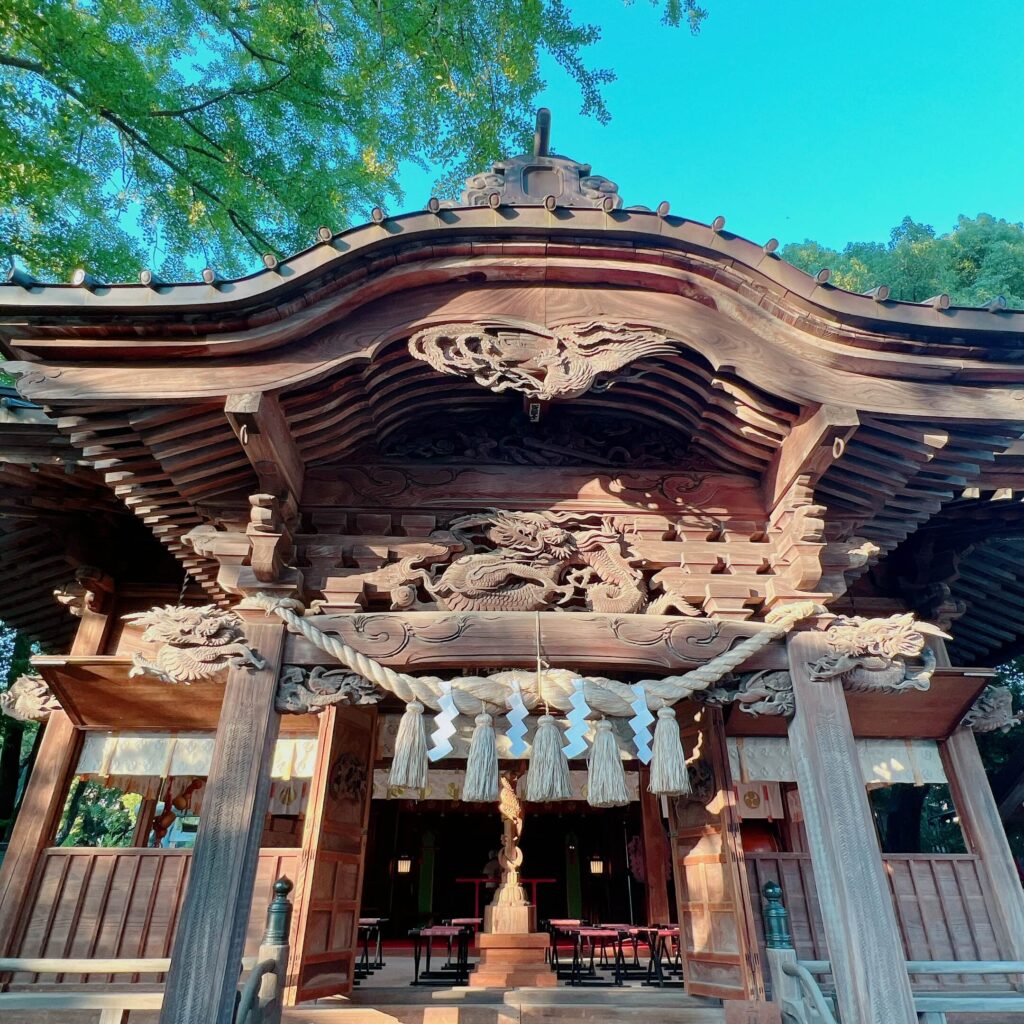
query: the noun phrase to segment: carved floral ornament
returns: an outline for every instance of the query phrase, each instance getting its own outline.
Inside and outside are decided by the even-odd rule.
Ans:
[[[627,366],[641,360],[673,353],[672,341],[653,331],[611,321],[594,321],[549,329],[538,325],[517,326],[481,323],[448,325],[429,328],[414,335],[408,342],[409,353],[441,373],[468,378],[494,392],[517,391],[536,401],[575,398],[591,390],[605,390],[619,381],[636,377],[615,376]]]

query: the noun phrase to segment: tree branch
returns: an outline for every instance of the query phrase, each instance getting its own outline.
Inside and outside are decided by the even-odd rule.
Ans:
[[[250,98],[274,90],[291,76],[291,69],[287,69],[284,73],[273,81],[249,88],[238,88],[233,86],[208,99],[190,106],[177,109],[152,111],[148,116],[159,117],[181,117],[201,111],[220,102],[229,97]]]
[[[115,112],[106,107],[90,105],[80,90],[67,83],[54,81],[44,64],[9,55],[0,54],[0,65],[14,67],[39,75],[50,84],[116,128],[141,148],[225,212],[234,226],[258,255],[274,247],[247,219],[226,204],[221,197],[200,181],[172,157],[156,148],[141,131],[135,128]]]

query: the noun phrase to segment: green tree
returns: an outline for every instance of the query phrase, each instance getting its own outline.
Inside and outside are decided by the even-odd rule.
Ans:
[[[340,228],[401,197],[395,177],[401,159],[442,168],[444,188],[528,141],[534,100],[543,86],[538,61],[546,53],[580,86],[583,113],[607,121],[601,88],[615,77],[609,70],[588,67],[583,51],[600,37],[598,27],[576,22],[562,0],[156,0],[6,0],[0,7],[0,248],[20,258],[31,272],[64,278],[78,265],[115,279],[129,279],[143,264],[172,279],[200,260],[232,275],[247,272],[261,253],[289,254],[310,244],[319,224]],[[704,15],[694,0],[665,0],[663,21],[697,30]]]
[[[39,727],[34,724],[26,724],[0,713],[0,842],[6,841],[12,827],[22,781],[34,751],[34,743]],[[0,623],[0,690],[5,689],[22,674],[29,670],[29,660],[32,650],[27,638]]]
[[[919,303],[942,292],[948,293],[955,305],[981,305],[1001,295],[1012,308],[1024,308],[1024,226],[982,214],[975,218],[960,217],[954,230],[938,236],[933,228],[906,217],[892,231],[888,242],[854,242],[837,251],[810,240],[785,246],[780,255],[811,274],[826,266],[832,270],[832,284],[859,293],[882,284],[890,286],[892,299]]]

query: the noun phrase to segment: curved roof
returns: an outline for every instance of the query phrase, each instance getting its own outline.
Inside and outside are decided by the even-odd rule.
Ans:
[[[190,314],[195,329],[207,315],[220,320],[260,320],[318,283],[388,249],[406,250],[448,243],[449,238],[474,247],[480,238],[521,242],[545,237],[550,245],[573,245],[579,235],[643,249],[687,253],[703,262],[709,276],[735,274],[747,278],[751,286],[778,297],[794,315],[884,336],[1024,350],[1024,311],[1009,311],[996,304],[980,308],[950,306],[947,295],[922,303],[889,301],[887,287],[862,295],[834,287],[827,280],[827,271],[814,277],[779,258],[775,238],[759,244],[726,231],[722,216],[709,225],[671,214],[665,201],[654,211],[642,206],[624,207],[616,185],[583,163],[548,152],[545,111],[540,111],[534,152],[496,163],[490,170],[470,177],[458,203],[431,199],[427,209],[391,216],[376,208],[371,222],[337,233],[322,227],[313,246],[282,260],[268,254],[260,271],[234,280],[220,280],[212,269],[198,282],[161,282],[144,270],[138,283],[102,283],[80,270],[71,284],[43,284],[12,268],[0,288],[0,319],[24,314],[82,316],[82,323],[128,316],[145,320]]]

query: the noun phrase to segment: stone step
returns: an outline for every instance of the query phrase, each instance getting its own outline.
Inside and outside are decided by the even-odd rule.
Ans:
[[[618,1006],[607,1000],[602,1004],[553,1004],[534,1006],[521,1006],[500,1004],[480,1005],[396,1005],[378,1009],[366,1007],[331,1008],[320,1006],[287,1009],[283,1016],[283,1024],[648,1024],[653,1021],[663,1024],[724,1024],[724,1010],[715,1007],[699,1008],[691,1006],[661,1007],[654,1014],[650,1008]]]
[[[617,1006],[674,1009],[682,1007],[697,1008],[719,1008],[718,1001],[689,995],[677,989],[662,989],[644,986],[625,986],[621,988],[574,987],[561,984],[555,988],[519,987],[508,991],[403,986],[371,986],[354,990],[344,1004],[365,1007],[384,1007],[389,1005],[442,1004],[474,1005],[495,1004],[540,1006],[549,1005],[606,1005],[612,995]]]

